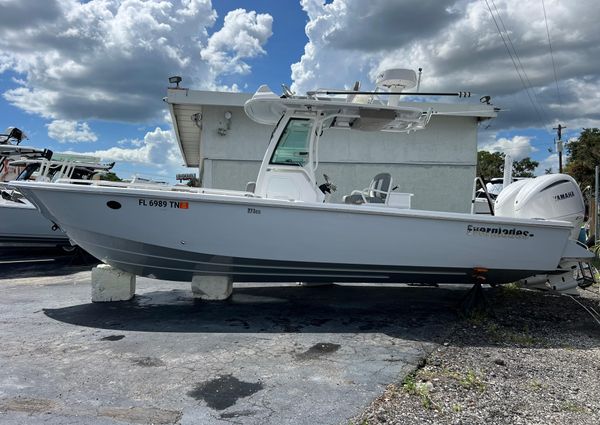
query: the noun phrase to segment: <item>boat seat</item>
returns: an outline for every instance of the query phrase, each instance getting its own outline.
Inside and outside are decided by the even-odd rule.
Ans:
[[[389,195],[392,190],[392,176],[388,173],[380,173],[375,176],[368,187],[362,190],[353,190],[350,195],[344,196],[344,203],[349,204],[363,204],[368,203],[383,204],[387,204],[389,199]]]

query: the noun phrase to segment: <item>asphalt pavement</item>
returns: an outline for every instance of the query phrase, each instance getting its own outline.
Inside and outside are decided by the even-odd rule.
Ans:
[[[457,306],[467,288],[360,285],[319,286],[235,284],[232,298],[218,303],[194,300],[189,284],[138,278],[136,296],[128,302],[90,303],[90,265],[62,258],[62,262],[0,263],[0,422],[4,424],[151,424],[346,424],[393,382],[399,382],[432,350],[442,343],[457,316]]]

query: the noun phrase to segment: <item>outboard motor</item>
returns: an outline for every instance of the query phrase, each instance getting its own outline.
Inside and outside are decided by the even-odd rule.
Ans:
[[[497,197],[495,205],[495,212],[497,216],[523,218],[560,220],[570,222],[574,227],[564,252],[555,272],[551,273],[531,276],[518,282],[527,288],[548,289],[560,292],[577,294],[577,286],[585,287],[594,282],[594,276],[587,262],[591,256],[577,241],[581,225],[584,219],[585,213],[584,199],[578,185],[572,177],[564,174],[551,174],[530,179],[520,180],[507,186]]]
[[[516,181],[505,188],[498,196],[495,202],[495,215],[499,216],[523,218],[538,218],[567,221],[573,224],[574,228],[571,234],[571,239],[577,240],[585,214],[585,208],[584,199],[577,183],[571,176],[564,174],[549,174],[530,179]]]

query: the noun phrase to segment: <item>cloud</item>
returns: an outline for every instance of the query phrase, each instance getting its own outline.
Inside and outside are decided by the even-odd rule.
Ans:
[[[56,1],[50,0],[41,1],[37,0],[30,0],[8,1],[5,0],[0,2],[0,14],[2,25],[5,29],[18,30],[31,25],[43,25],[48,22],[52,21],[58,17],[61,11],[59,6]]]
[[[514,160],[520,160],[531,155],[535,151],[539,150],[531,145],[531,138],[529,137],[517,135],[510,139],[505,138],[501,138],[491,142],[489,142],[479,146],[479,150],[483,150],[491,152],[502,152],[506,154],[511,155]]]
[[[539,161],[539,165],[536,170],[536,175],[541,175],[545,174],[545,170],[550,169],[555,173],[559,172],[558,157],[558,153],[554,153]]]
[[[27,112],[55,120],[81,121],[95,119],[136,122],[160,119],[163,106],[161,101],[170,75],[182,75],[187,86],[206,89],[218,88],[220,73],[248,72],[249,66],[242,59],[264,53],[263,47],[271,34],[271,16],[239,9],[229,14],[223,29],[209,37],[209,31],[215,24],[217,16],[210,0],[94,0],[83,2],[72,0],[1,0],[0,5],[0,72],[12,71],[19,74],[20,85],[2,94],[7,101]],[[217,49],[229,41],[229,47],[217,55]],[[201,59],[202,50],[208,59]]]
[[[223,28],[211,36],[206,47],[202,49],[201,54],[202,59],[206,60],[216,73],[230,73],[247,74],[250,70],[250,66],[241,59],[252,58],[265,54],[263,46],[272,34],[272,28],[273,18],[267,14],[258,14],[253,11],[248,13],[243,9],[237,9],[229,12],[225,17]]]
[[[306,11],[311,11],[315,19],[311,19],[306,28],[307,34],[311,40],[319,40],[323,44],[327,44],[336,49],[365,51],[370,52],[385,51],[421,38],[424,33],[428,34],[435,33],[457,18],[458,10],[451,7],[456,0],[439,0],[435,1],[407,0],[400,2],[396,0],[371,0],[366,8],[364,2],[354,1],[335,1],[329,4],[319,4],[314,1],[306,0],[301,2]]]
[[[135,139],[127,141],[122,140],[117,143],[121,146],[128,144],[135,147],[131,148],[116,147],[117,146],[102,150],[98,150],[84,153],[84,155],[89,155],[99,157],[104,161],[113,161],[155,166],[160,170],[181,165],[181,156],[172,130],[164,130],[157,126],[154,130],[146,133],[143,140]]]
[[[95,142],[98,138],[91,130],[87,123],[79,123],[75,121],[59,120],[55,120],[48,124],[47,123],[49,137],[62,143],[71,142]]]
[[[600,64],[600,46],[597,33],[598,14],[588,12],[597,9],[596,1],[589,0],[573,3],[545,1],[558,82],[558,94],[549,48],[542,3],[516,0],[495,0],[502,22],[498,25],[506,27],[526,73],[522,78],[530,89],[526,91],[514,67],[485,3],[479,0],[431,1],[416,1],[378,0],[370,3],[368,8],[361,0],[335,0],[326,3],[318,0],[301,0],[309,19],[305,29],[309,40],[300,61],[292,65],[292,89],[300,93],[319,87],[349,87],[356,80],[361,80],[365,90],[381,70],[392,68],[423,68],[422,91],[448,91],[469,90],[479,95],[491,95],[494,104],[504,109],[497,120],[497,126],[505,128],[552,127],[560,121],[576,120],[578,126],[599,126],[600,106],[597,89]],[[365,74],[372,81],[365,81]]]

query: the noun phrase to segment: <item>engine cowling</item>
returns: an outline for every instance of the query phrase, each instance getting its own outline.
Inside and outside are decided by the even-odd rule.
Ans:
[[[580,227],[583,222],[585,214],[585,205],[583,196],[576,181],[570,176],[563,174],[550,174],[530,179],[517,181],[504,188],[495,201],[495,215],[500,216],[523,218],[538,218],[568,221],[573,224],[574,228],[571,234],[571,239],[577,239]]]

